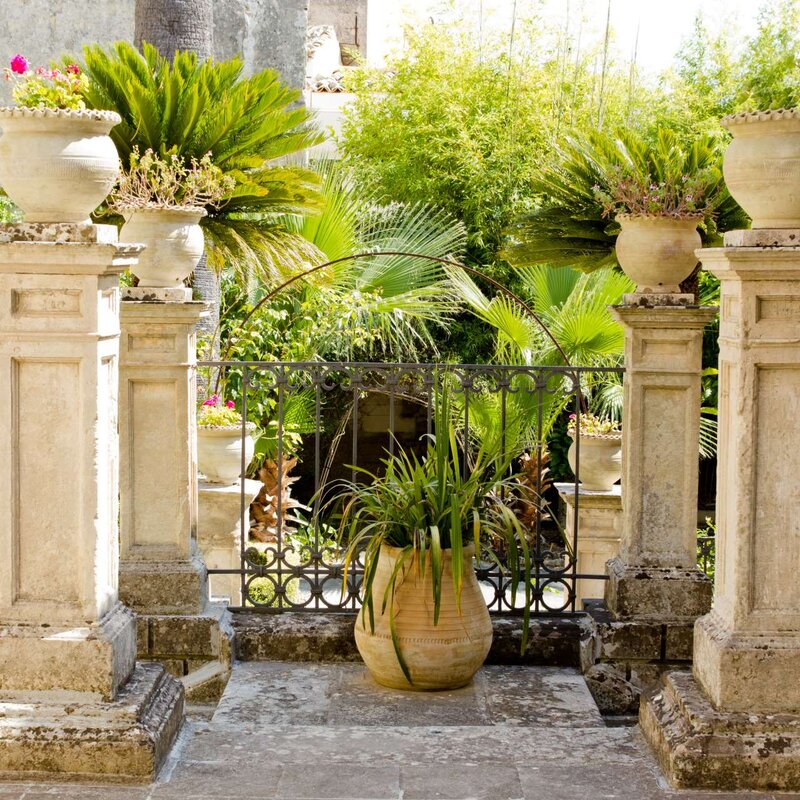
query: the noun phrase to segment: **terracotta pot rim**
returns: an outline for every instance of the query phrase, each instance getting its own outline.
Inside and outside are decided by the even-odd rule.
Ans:
[[[71,109],[31,108],[15,106],[0,107],[0,119],[55,119],[75,121],[93,121],[111,123],[113,127],[121,122],[121,117],[117,112],[109,110],[83,109]]]
[[[161,206],[153,204],[152,205],[134,206],[119,208],[127,223],[132,219],[134,215],[148,217],[168,217],[173,216],[183,219],[189,217],[196,217],[198,221],[208,215],[207,210],[201,206]]]
[[[722,117],[720,121],[721,125],[727,129],[741,125],[774,121],[800,120],[800,108],[789,108],[787,109],[761,110],[740,112]]]

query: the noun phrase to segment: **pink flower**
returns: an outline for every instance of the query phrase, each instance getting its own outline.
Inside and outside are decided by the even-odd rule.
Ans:
[[[46,67],[44,66],[40,66],[36,68],[35,73],[38,76],[46,76],[48,75],[48,71]]]
[[[230,409],[236,408],[235,407],[235,403],[232,401],[230,400],[226,402],[226,407]]]
[[[69,64],[66,68],[67,72],[75,75],[79,75],[81,71],[79,65],[72,63],[74,64]]]
[[[569,420],[574,420],[576,419],[576,415],[577,414],[573,413],[569,415]]]
[[[23,55],[18,54],[10,59],[10,66],[12,71],[18,74],[23,74],[28,70],[29,63]]]
[[[216,406],[219,401],[219,396],[215,394],[207,399],[202,405],[205,406]]]

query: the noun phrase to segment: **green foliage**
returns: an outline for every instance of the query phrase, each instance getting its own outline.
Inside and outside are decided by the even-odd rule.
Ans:
[[[397,582],[402,580],[402,569],[418,553],[423,579],[427,573],[431,580],[434,603],[433,618],[437,624],[441,603],[444,549],[452,550],[453,588],[458,605],[463,585],[464,547],[474,544],[477,555],[490,538],[502,540],[508,547],[512,597],[522,579],[526,594],[525,630],[521,651],[525,650],[531,590],[530,569],[531,559],[524,533],[512,509],[501,498],[501,488],[511,489],[512,485],[507,475],[510,462],[489,449],[481,448],[474,454],[469,472],[464,473],[452,418],[449,391],[445,382],[435,398],[435,435],[429,439],[424,457],[403,451],[382,461],[386,471],[380,476],[358,468],[364,482],[343,482],[343,488],[330,502],[342,508],[339,529],[340,540],[345,544],[344,587],[351,566],[361,558],[364,564],[362,624],[374,630],[375,602],[372,590],[380,551],[383,544],[402,549],[397,566],[378,613],[388,613],[397,657],[407,679],[412,682],[394,631],[394,593]]]
[[[84,95],[88,87],[88,79],[76,64],[67,64],[49,69],[42,66],[34,70],[27,69],[27,60],[18,55],[11,62],[13,67],[4,69],[5,79],[13,82],[12,97],[17,106],[25,108],[36,108],[72,110],[80,110],[86,107]],[[24,72],[19,71],[24,67]]]
[[[18,207],[5,195],[0,195],[0,223],[11,223],[20,222],[22,219],[22,214]]]
[[[274,164],[275,159],[287,157],[319,142],[322,136],[312,127],[309,112],[297,102],[300,93],[284,85],[275,71],[266,70],[248,78],[243,76],[244,62],[239,58],[218,62],[199,62],[195,53],[179,51],[171,64],[146,42],[141,54],[130,43],[118,42],[108,50],[94,44],[83,49],[90,84],[86,96],[87,106],[118,111],[123,121],[110,132],[124,165],[128,163],[134,147],[152,150],[162,157],[178,155],[186,165],[209,154],[213,163],[237,183],[221,210],[209,205],[207,217],[203,221],[210,263],[219,270],[227,263],[246,274],[273,280],[298,270],[315,252],[308,242],[276,222],[277,214],[310,210],[320,205],[316,176],[305,168]]]
[[[746,215],[729,194],[722,179],[721,162],[724,142],[718,134],[700,134],[687,147],[673,131],[659,129],[653,141],[630,129],[614,135],[595,130],[568,136],[563,145],[554,149],[553,157],[533,182],[533,189],[542,199],[537,210],[517,220],[510,229],[510,241],[503,253],[514,266],[523,267],[538,264],[574,267],[588,271],[616,264],[614,245],[619,229],[618,224],[605,220],[602,193],[609,193],[618,170],[649,177],[655,183],[680,180],[679,176],[703,177],[705,198],[715,198],[716,215],[701,226],[701,236],[706,244],[716,242],[720,232],[749,225]]]

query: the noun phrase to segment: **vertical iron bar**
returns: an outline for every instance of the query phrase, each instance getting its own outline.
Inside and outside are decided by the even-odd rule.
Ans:
[[[462,386],[464,393],[464,431],[463,454],[463,459],[462,472],[465,477],[469,475],[469,396],[471,380],[468,376],[466,382],[462,382]]]
[[[247,418],[247,391],[250,379],[248,367],[244,364],[242,378],[242,413],[241,448],[241,471],[240,508],[240,556],[241,578],[241,602],[243,606],[247,604],[248,597],[246,572],[247,568],[246,559],[246,539],[245,512],[246,502],[244,476],[246,467],[245,446],[245,441]]]
[[[580,451],[581,405],[580,400],[582,393],[580,382],[580,376],[576,376],[577,388],[575,395],[575,418],[576,422],[575,429],[575,456],[574,511],[573,517],[572,548],[573,556],[572,560],[571,593],[572,597],[570,605],[572,611],[576,611],[575,604],[577,588],[578,557],[579,515],[579,497]]]
[[[277,495],[276,526],[279,573],[279,586],[283,587],[284,564],[283,553],[284,549],[283,544],[282,496],[283,486],[283,445],[284,403],[284,380],[286,376],[282,366],[276,374],[278,385],[277,430]],[[283,608],[285,600],[283,593],[278,593],[278,608]],[[288,593],[288,586],[286,588]]]
[[[353,407],[351,423],[352,427],[352,442],[351,463],[353,467],[351,475],[352,482],[355,483],[357,476],[357,472],[355,468],[358,466],[358,439],[359,417],[360,410],[359,407],[359,382],[357,382],[353,389]]]
[[[395,391],[394,374],[390,372],[389,381],[390,390],[389,397],[389,453],[390,457],[394,457],[395,451]]]
[[[543,392],[546,385],[541,374],[537,374],[534,379],[537,390],[537,428],[535,454],[536,476],[536,488],[534,501],[536,505],[535,514],[535,561],[536,589],[534,593],[534,607],[531,611],[539,611],[544,605],[543,599],[542,572],[548,573],[547,569],[543,570],[542,541],[541,519],[543,506],[542,501],[542,487],[541,474],[542,460],[543,416]]]

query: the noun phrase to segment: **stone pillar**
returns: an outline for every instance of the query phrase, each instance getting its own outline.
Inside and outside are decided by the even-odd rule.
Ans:
[[[120,594],[138,614],[138,658],[160,662],[183,682],[188,700],[204,702],[219,698],[229,676],[232,662],[232,632],[226,605],[208,604],[208,573],[197,540],[198,512],[196,421],[196,331],[198,321],[207,314],[205,303],[191,301],[189,289],[134,288],[124,290],[121,312],[120,385],[121,483],[122,488]]]
[[[118,554],[118,467],[117,402],[119,335],[119,273],[135,263],[140,247],[117,244],[116,228],[104,226],[50,224],[3,225],[0,231],[0,393],[0,595],[0,719],[0,771],[6,777],[45,772],[135,780],[150,780],[168,750],[183,718],[183,689],[157,665],[137,665],[135,615],[119,601],[117,582]]]
[[[622,503],[620,486],[615,486],[609,491],[588,490],[579,485],[577,503],[578,540],[577,555],[577,571],[582,574],[602,575],[605,571],[606,563],[618,555],[620,542]],[[602,578],[592,579],[577,579],[576,592],[576,609],[582,610],[584,600],[604,597],[606,581]],[[570,536],[575,523],[576,507],[575,484],[560,483],[555,485],[566,506],[566,520],[565,529]]]
[[[198,488],[199,499],[198,542],[200,550],[209,569],[241,570],[241,500],[242,486],[238,484],[228,486],[201,481]],[[227,598],[231,605],[238,606],[242,603],[241,574],[213,575],[209,578],[210,592],[213,598]],[[244,479],[245,509],[256,499],[263,485],[260,481]]]
[[[196,390],[195,385],[196,345],[195,329],[199,320],[207,314],[205,303],[190,301],[125,300],[121,303],[120,390],[120,437],[122,502],[120,514],[121,536],[120,593],[123,600],[139,614],[200,614],[207,603],[207,578],[205,566],[197,548]]]
[[[613,309],[614,315],[623,325],[625,332],[624,418],[623,455],[623,513],[620,555],[608,563],[607,608],[617,620],[692,622],[711,608],[712,584],[696,565],[697,496],[702,342],[703,328],[715,317],[716,309],[684,306],[636,307],[620,306]]]
[[[717,513],[716,592],[713,611],[695,624],[693,675],[671,672],[662,689],[641,708],[642,727],[672,782],[677,786],[800,790],[800,487],[797,476],[800,460],[800,247],[794,246],[799,231],[752,230],[726,233],[725,247],[697,253],[722,283],[719,373],[719,463]]]

